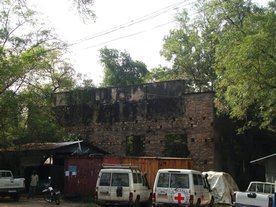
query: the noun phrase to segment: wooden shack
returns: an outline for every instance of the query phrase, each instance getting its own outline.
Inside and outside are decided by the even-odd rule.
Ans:
[[[187,158],[167,157],[123,157],[122,160],[122,164],[127,164],[137,166],[141,169],[142,172],[147,173],[147,178],[150,186],[152,189],[154,182],[155,176],[158,170],[160,169],[169,168],[188,169],[192,169],[193,165],[192,159],[191,158]]]
[[[139,167],[143,173],[147,173],[147,178],[151,189],[153,186],[154,180],[158,169],[167,168],[172,168],[191,169],[193,165],[192,159],[190,158],[161,157],[122,157],[111,155],[107,155],[99,156],[88,156],[68,157],[65,162],[65,166],[64,192],[64,196],[68,197],[77,196],[94,196],[95,192],[96,183],[98,176],[100,170],[104,164],[117,164],[130,165]]]

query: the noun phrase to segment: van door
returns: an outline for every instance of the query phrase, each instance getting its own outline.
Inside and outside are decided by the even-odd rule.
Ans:
[[[111,199],[111,200],[116,201],[127,201],[129,200],[130,186],[130,182],[129,173],[127,172],[113,172],[112,174],[110,191]]]
[[[101,200],[111,200],[111,192],[110,188],[111,180],[111,173],[109,172],[102,172],[100,175],[100,179],[98,187],[98,199]]]
[[[209,191],[205,183],[201,174],[193,174],[194,190],[195,197],[195,201],[199,198],[201,200],[201,204],[204,205],[208,204],[209,200],[210,200]]]
[[[190,203],[189,202],[190,197],[189,186],[189,175],[185,173],[175,172],[163,172],[159,173],[159,176],[156,188],[155,195],[156,203],[165,203],[176,204],[181,205]]]
[[[171,193],[171,200],[172,200],[174,204],[182,205],[187,204],[189,204],[190,200],[190,190],[189,174],[179,172],[181,173],[171,173],[170,185]]]
[[[136,196],[137,196],[138,193],[140,196],[140,200],[141,202],[145,201],[149,199],[149,196],[147,192],[148,192],[148,188],[147,187],[143,185],[143,179],[141,173],[137,171],[138,172],[133,172],[134,187],[134,191],[138,192],[137,193]],[[136,197],[134,197],[134,201],[136,198]]]
[[[161,172],[163,173],[159,173],[158,175],[156,187],[155,194],[156,203],[172,203],[171,197],[170,186],[170,173],[168,172]]]

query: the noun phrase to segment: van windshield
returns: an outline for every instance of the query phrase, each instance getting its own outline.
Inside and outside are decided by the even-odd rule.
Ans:
[[[171,187],[172,188],[189,188],[189,176],[188,174],[174,173],[160,173],[159,175],[158,184],[157,182],[157,187],[162,187],[167,188]]]

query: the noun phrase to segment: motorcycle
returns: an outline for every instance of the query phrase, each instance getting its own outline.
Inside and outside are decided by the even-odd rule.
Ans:
[[[45,186],[45,188],[46,189],[42,190],[43,197],[46,202],[50,203],[55,202],[57,206],[58,205],[60,204],[60,191],[56,189],[54,189],[51,185],[51,177],[48,177],[49,183],[48,182]]]

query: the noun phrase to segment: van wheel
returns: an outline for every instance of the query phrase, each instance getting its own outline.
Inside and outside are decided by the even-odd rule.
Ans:
[[[152,196],[150,195],[147,201],[143,202],[142,205],[144,207],[151,207],[152,205]]]
[[[140,207],[141,205],[140,199],[140,195],[137,195],[137,196],[133,205],[131,206],[136,207]]]
[[[17,193],[11,196],[11,197],[14,201],[18,202],[19,200],[19,194]]]
[[[202,200],[198,199],[196,204],[195,207],[200,207],[201,201]]]
[[[139,206],[146,207],[151,207],[151,200],[147,200],[149,201],[146,201],[140,204],[142,205]],[[136,206],[135,205],[135,207],[136,207]]]
[[[214,198],[212,197],[210,202],[208,206],[209,207],[213,207],[214,205]]]

